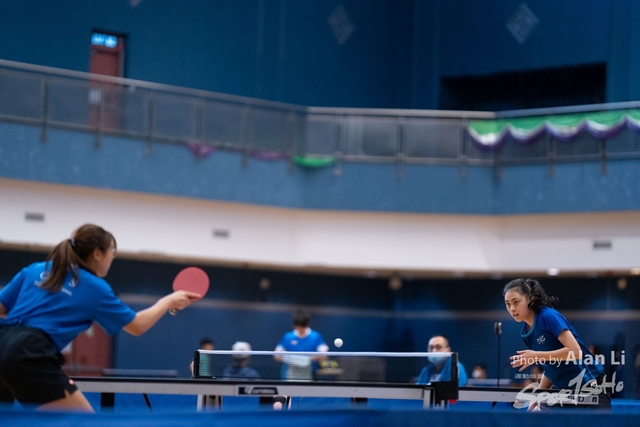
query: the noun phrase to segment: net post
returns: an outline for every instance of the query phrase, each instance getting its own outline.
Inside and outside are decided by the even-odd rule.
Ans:
[[[458,358],[458,354],[459,353],[455,352],[451,354],[451,364],[452,368],[451,373],[451,382],[453,382],[457,385],[458,384],[459,372]]]
[[[453,352],[450,354],[451,362],[451,366],[449,380],[443,381],[432,382],[430,386],[430,407],[438,409],[444,409],[448,408],[449,402],[458,400],[459,396],[458,371],[458,353]],[[425,393],[425,406],[427,397]]]
[[[193,368],[192,377],[196,378],[199,377],[200,369],[200,354],[198,350],[195,350],[194,353]]]

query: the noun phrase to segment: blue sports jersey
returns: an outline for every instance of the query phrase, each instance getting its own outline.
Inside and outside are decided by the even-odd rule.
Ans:
[[[60,292],[53,292],[39,288],[45,277],[45,262],[39,262],[24,268],[0,291],[0,302],[8,311],[7,317],[0,320],[0,325],[28,326],[40,329],[50,335],[59,351],[71,342],[77,335],[91,326],[92,322],[96,322],[110,335],[115,334],[134,319],[136,313],[118,299],[106,281],[83,269],[78,270],[79,279],[77,284],[69,271]]]
[[[557,339],[562,331],[568,330],[573,334],[581,349],[583,357],[591,354],[571,324],[557,310],[543,306],[535,315],[533,325],[529,330],[527,323],[523,324],[521,335],[527,347],[532,350],[546,352],[560,349],[565,346]],[[593,358],[587,360],[563,361],[543,364],[544,374],[553,384],[553,388],[562,389],[575,389],[575,384],[569,387],[569,383],[580,375],[582,370],[585,369],[582,385],[602,374],[605,368]],[[577,353],[576,358],[581,357]]]
[[[295,331],[291,331],[284,334],[277,348],[278,350],[293,351],[327,351],[328,347],[320,334],[316,331],[310,330],[308,334],[303,338],[298,337],[295,333]]]
[[[433,382],[446,381],[450,381],[451,377],[451,370],[452,360],[451,358],[447,358],[440,372],[436,374],[436,367],[432,362],[423,368],[416,383],[418,385],[427,385]],[[465,369],[459,360],[457,364],[458,368],[458,386],[464,386],[467,384],[467,375]]]
[[[285,333],[276,348],[276,351],[288,351],[311,352],[323,352],[328,351],[328,347],[322,336],[316,331],[309,329],[309,333],[303,338],[298,337],[294,331],[296,330]],[[282,378],[287,378],[288,365],[284,362],[281,373]],[[313,362],[312,367],[312,371],[317,370],[318,362]]]

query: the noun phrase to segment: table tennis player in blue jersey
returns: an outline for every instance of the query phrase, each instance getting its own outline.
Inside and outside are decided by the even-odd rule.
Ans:
[[[432,382],[451,381],[452,358],[444,356],[434,356],[427,357],[430,363],[422,369],[416,384],[421,385],[426,385]],[[433,335],[428,342],[428,352],[451,352],[448,339],[442,335]],[[458,372],[458,386],[465,386],[468,380],[465,368],[460,361],[457,362]]]
[[[503,293],[507,310],[517,322],[523,322],[521,336],[528,350],[518,350],[516,355],[510,357],[512,367],[517,368],[521,371],[534,364],[541,364],[544,371],[538,389],[557,389],[573,393],[577,387],[581,394],[585,393],[585,386],[589,393],[599,395],[599,404],[592,409],[610,411],[611,407],[610,397],[612,390],[603,385],[604,380],[603,367],[590,352],[574,328],[561,313],[555,310],[557,298],[548,296],[539,282],[532,279],[515,279],[504,286]],[[529,410],[540,409],[538,401],[530,400]],[[555,405],[544,404],[545,409]],[[564,403],[563,408],[572,407]],[[560,403],[556,407],[561,408]]]
[[[160,298],[154,305],[136,313],[118,299],[105,279],[116,253],[116,241],[112,234],[100,227],[92,224],[85,224],[77,229],[70,238],[64,240],[53,248],[45,262],[34,263],[22,269],[0,292],[0,403],[11,403],[16,399],[24,404],[32,405],[40,409],[58,409],[93,411],[89,402],[62,370],[64,361],[61,350],[95,321],[111,336],[122,329],[137,336],[151,328],[169,309],[183,309],[201,295],[179,290]]]
[[[283,352],[288,352],[292,351],[301,352],[327,352],[329,348],[322,336],[318,332],[313,330],[309,327],[310,319],[310,314],[305,308],[297,308],[293,315],[293,323],[294,327],[293,331],[285,333],[274,351]],[[273,356],[277,360],[283,362],[281,373],[282,379],[297,380],[312,380],[314,372],[318,369],[318,360],[324,359],[326,356],[284,355]]]

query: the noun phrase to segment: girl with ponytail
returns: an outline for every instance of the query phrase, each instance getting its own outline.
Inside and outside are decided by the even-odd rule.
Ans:
[[[183,291],[174,292],[161,298],[149,308],[135,312],[117,298],[109,285],[103,278],[107,275],[117,250],[116,240],[112,234],[97,225],[84,224],[52,249],[45,262],[35,263],[21,270],[0,292],[0,403],[12,403],[15,398],[23,404],[31,404],[44,409],[68,409],[93,411],[90,403],[61,369],[64,359],[60,352],[79,334],[96,322],[111,336],[122,329],[131,334],[138,336],[152,327],[168,310],[185,308],[201,295]]]

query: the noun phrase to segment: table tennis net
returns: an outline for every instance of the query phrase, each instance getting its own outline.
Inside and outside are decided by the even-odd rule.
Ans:
[[[260,351],[244,352],[205,350],[196,350],[194,354],[194,377],[224,380],[271,381],[317,381],[339,383],[355,382],[361,383],[412,384],[429,384],[433,382],[457,382],[457,353],[354,353],[338,352],[316,353],[294,352],[272,352]],[[439,365],[456,367],[451,374],[451,368],[442,369],[439,374],[433,367],[427,372],[432,375],[424,375],[423,368],[434,364],[429,360],[433,356],[443,358]]]

